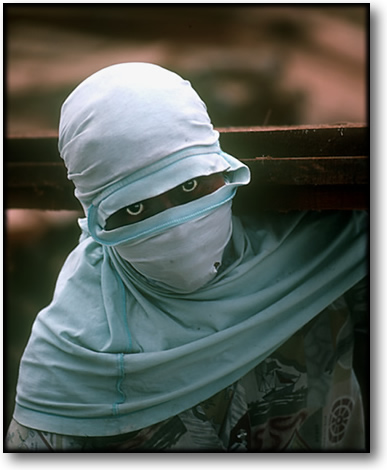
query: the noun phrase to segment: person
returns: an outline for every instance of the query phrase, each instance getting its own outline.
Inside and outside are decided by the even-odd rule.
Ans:
[[[366,312],[365,291],[367,272],[367,215],[361,211],[265,213],[238,216],[232,213],[232,200],[238,188],[250,183],[249,167],[221,149],[218,132],[214,129],[204,104],[187,80],[153,63],[125,63],[109,66],[86,78],[70,95],[62,106],[59,129],[59,150],[86,216],[79,220],[81,231],[80,243],[68,257],[58,277],[52,303],[38,314],[20,365],[14,414],[5,440],[9,452],[56,451],[82,452],[201,451],[221,452],[365,450],[365,434],[362,398],[352,364],[354,324]]]

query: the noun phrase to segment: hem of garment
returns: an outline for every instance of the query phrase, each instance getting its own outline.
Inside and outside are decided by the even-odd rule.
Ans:
[[[190,393],[188,397],[177,399],[168,406],[161,404],[131,412],[126,412],[117,402],[114,412],[118,414],[107,416],[85,417],[71,417],[35,410],[17,403],[14,410],[13,419],[23,426],[33,429],[58,434],[82,437],[96,437],[111,436],[130,433],[162,422],[200,403],[231,384],[238,380],[257,365],[257,361],[253,361],[221,379],[215,384],[210,384],[195,392],[195,398]]]
[[[129,433],[138,430],[137,426],[128,424],[128,417],[124,415],[106,417],[90,418],[68,417],[45,413],[26,408],[16,404],[14,412],[13,419],[19,424],[28,428],[62,435],[84,437],[95,437],[112,436]]]

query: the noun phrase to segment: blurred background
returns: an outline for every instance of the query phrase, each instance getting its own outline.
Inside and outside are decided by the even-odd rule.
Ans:
[[[25,6],[4,4],[5,123],[7,135],[42,135],[57,133],[60,106],[70,92],[84,79],[101,68],[120,62],[138,61],[155,63],[175,71],[190,81],[206,103],[215,127],[309,124],[322,124],[342,122],[366,122],[368,107],[368,41],[369,13],[367,5],[272,6],[262,5],[148,5],[79,5]],[[58,273],[67,255],[76,244],[79,236],[77,219],[81,214],[65,211],[54,212],[25,210],[7,210],[6,214],[5,285],[5,404],[4,415],[7,426],[12,413],[18,364],[36,314],[50,302]]]

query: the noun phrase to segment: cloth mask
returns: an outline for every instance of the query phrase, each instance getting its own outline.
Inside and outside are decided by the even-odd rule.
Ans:
[[[363,213],[306,213],[299,211],[277,214],[262,212],[245,217],[233,216],[231,240],[230,203],[238,188],[249,183],[250,173],[247,166],[221,149],[218,132],[213,128],[205,106],[188,81],[154,64],[130,63],[110,66],[90,76],[73,91],[62,106],[59,130],[59,151],[87,218],[79,220],[82,233],[79,244],[68,257],[59,275],[52,302],[38,314],[21,362],[14,417],[20,424],[44,431],[77,436],[110,436],[136,431],[169,418],[202,402],[243,377],[331,303],[367,274],[367,216]],[[142,221],[112,230],[105,230],[106,220],[119,209],[161,194],[193,178],[220,172],[227,176],[227,183],[216,191],[188,203],[170,208]],[[174,261],[169,277],[183,289],[194,289],[198,281],[207,283],[190,294],[178,293],[159,279],[144,261],[144,254],[155,263]],[[212,280],[214,264],[219,260],[226,245],[221,269]],[[171,245],[179,253],[171,258]],[[197,277],[197,266],[205,262]]]
[[[216,276],[221,264],[224,251],[231,237],[232,231],[232,223],[231,200],[213,211],[203,216],[172,228],[162,233],[132,242],[119,244],[114,248],[122,258],[126,260],[141,274],[147,278],[161,284],[162,287],[169,288],[178,293],[185,293],[194,292],[208,283]]]

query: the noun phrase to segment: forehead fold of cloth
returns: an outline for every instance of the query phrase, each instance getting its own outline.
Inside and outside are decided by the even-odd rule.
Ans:
[[[68,178],[74,182],[76,195],[86,211],[99,194],[116,183],[142,170],[150,167],[166,157],[180,151],[196,147],[210,147],[217,144],[220,134],[214,130],[207,112],[206,106],[188,82],[174,73],[152,64],[136,63],[127,63],[108,67],[94,74],[81,83],[70,95],[62,106],[59,130],[59,150],[68,171]]]

